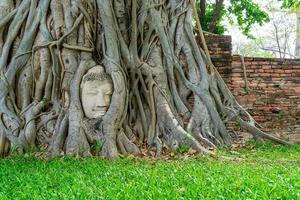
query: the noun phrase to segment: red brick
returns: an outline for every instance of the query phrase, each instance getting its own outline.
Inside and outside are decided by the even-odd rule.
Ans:
[[[273,68],[269,65],[264,65],[266,66],[262,66],[262,69],[271,69]]]
[[[273,73],[275,71],[271,69],[267,69],[265,70],[264,71],[264,72],[271,73]]]
[[[263,69],[258,69],[256,70],[255,71],[255,72],[260,73],[264,73],[266,71]]]
[[[273,72],[272,77],[280,77],[280,74],[274,73]]]
[[[271,74],[269,73],[263,73],[258,76],[265,77],[271,77]]]
[[[241,66],[241,62],[239,61],[233,61],[232,64],[232,66]]]
[[[285,73],[291,73],[298,72],[298,70],[284,70]]]
[[[279,81],[283,79],[281,78],[272,78],[274,77],[270,78],[273,80],[271,81]]]

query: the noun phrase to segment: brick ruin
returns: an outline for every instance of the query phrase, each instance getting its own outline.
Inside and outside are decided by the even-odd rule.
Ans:
[[[232,55],[232,43],[231,36],[222,36],[206,33],[205,35],[208,47],[211,53],[212,60],[223,78],[241,105],[243,105],[262,126],[265,131],[275,133],[284,136],[300,133],[300,59],[259,58],[249,57],[244,58],[248,83],[250,90],[247,92],[241,58],[239,55]]]

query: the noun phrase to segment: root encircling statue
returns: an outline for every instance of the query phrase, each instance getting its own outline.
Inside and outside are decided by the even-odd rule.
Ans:
[[[193,15],[194,1],[184,0],[111,0],[1,0],[0,7],[0,155],[5,156],[13,149],[23,152],[33,149],[38,150],[43,146],[52,156],[67,155],[75,155],[86,156],[97,155],[109,158],[115,158],[122,154],[140,155],[142,149],[154,149],[157,157],[162,154],[164,147],[174,151],[182,145],[187,145],[198,152],[208,154],[212,153],[209,149],[231,145],[232,137],[225,125],[227,121],[235,120],[256,137],[267,138],[285,144],[286,142],[264,133],[255,127],[255,121],[237,102],[211,62],[207,49],[202,50],[196,42],[193,21],[195,16],[202,41],[205,45],[197,15]],[[194,103],[190,104],[188,99],[194,95]]]

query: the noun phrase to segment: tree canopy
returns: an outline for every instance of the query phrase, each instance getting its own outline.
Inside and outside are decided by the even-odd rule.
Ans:
[[[227,0],[229,1],[221,0],[197,0],[196,2],[203,30],[218,34],[223,34],[226,30],[224,23],[225,19],[232,23],[236,22],[244,35],[251,36],[250,33],[252,27],[256,24],[262,25],[265,23],[270,21],[270,18],[267,12],[262,9],[254,0]],[[296,8],[300,7],[300,0],[277,0],[282,4],[282,8]]]
[[[233,23],[233,20],[237,22],[241,30],[245,35],[249,35],[251,28],[255,23],[261,25],[265,22],[269,22],[269,17],[267,13],[261,9],[259,5],[252,0],[229,0],[227,3],[223,0],[210,1],[206,0],[197,0],[198,11],[201,20],[201,24],[204,30],[214,33],[221,34],[225,32],[226,30],[225,26],[221,23],[225,20],[228,20]]]
[[[282,6],[285,8],[293,8],[300,7],[300,1],[298,0],[281,0],[282,2]]]

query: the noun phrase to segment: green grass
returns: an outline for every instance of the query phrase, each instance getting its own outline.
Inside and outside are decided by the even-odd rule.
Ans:
[[[245,148],[238,152],[221,151],[220,155],[243,158],[239,161],[225,161],[221,158],[199,157],[188,160],[176,159],[172,161],[153,161],[125,158],[113,161],[92,158],[82,160],[70,158],[58,159],[48,161],[31,157],[11,157],[0,160],[0,199],[290,199],[300,199],[300,146],[291,147],[279,146],[268,143],[264,145],[256,145],[254,149]]]

